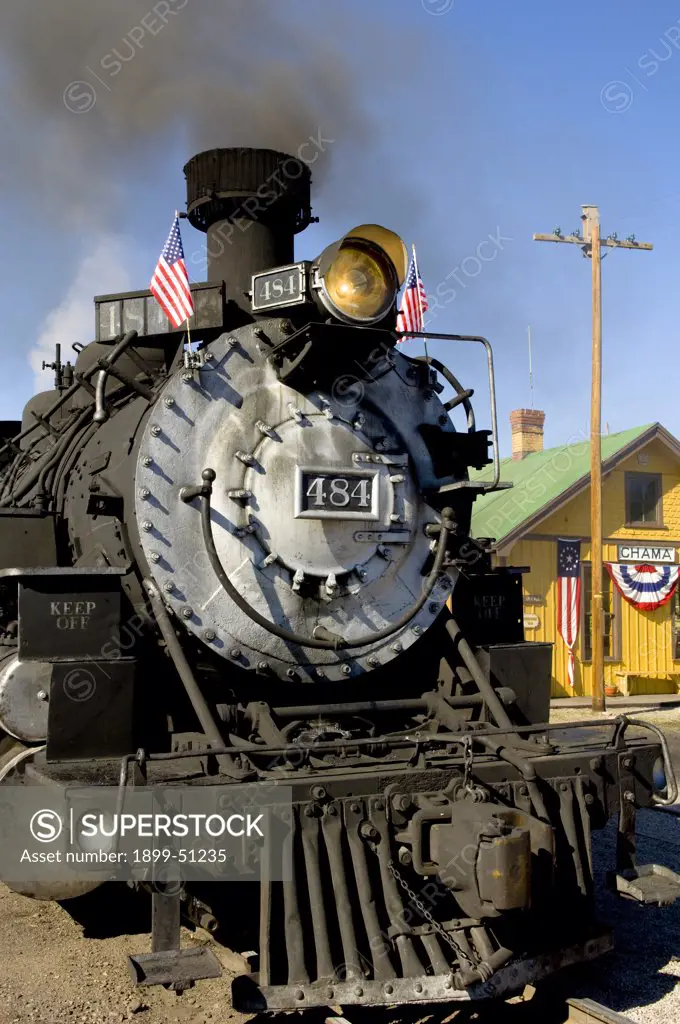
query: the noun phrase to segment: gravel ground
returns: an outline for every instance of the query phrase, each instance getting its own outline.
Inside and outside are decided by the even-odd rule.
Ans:
[[[102,924],[107,918],[106,888],[85,899],[102,899],[100,914],[75,913],[77,901],[71,901],[71,913],[58,904],[33,902],[0,886],[0,1024],[116,1024],[132,1020],[145,1024],[245,1024],[247,1017],[233,1012],[229,1005],[230,981],[246,967],[241,958],[212,942],[212,948],[225,967],[222,979],[201,982],[181,997],[160,988],[134,989],[127,971],[126,956],[150,949],[146,908],[131,907],[135,924],[127,919],[130,935],[107,934]],[[680,1020],[680,905],[662,909],[647,909],[615,899],[603,886],[605,867],[611,866],[615,847],[615,827],[612,822],[604,832],[595,835],[594,849],[600,895],[600,918],[613,925],[617,950],[597,962],[571,971],[563,983],[570,995],[595,999],[641,1024],[677,1024]],[[680,872],[680,818],[643,811],[639,816],[639,862],[657,861]],[[656,712],[631,709],[632,716],[652,720],[666,729],[676,767],[680,771],[680,707]],[[553,713],[553,720],[586,720],[590,713],[582,709],[560,708]],[[207,933],[183,931],[184,946],[209,941]],[[126,909],[120,904],[133,896],[125,891],[114,899],[120,915]]]

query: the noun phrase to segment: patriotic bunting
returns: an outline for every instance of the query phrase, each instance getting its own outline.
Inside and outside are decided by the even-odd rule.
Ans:
[[[670,600],[677,585],[680,572],[680,566],[641,564],[606,564],[607,569],[617,588],[626,601],[639,610],[653,610],[660,607]]]

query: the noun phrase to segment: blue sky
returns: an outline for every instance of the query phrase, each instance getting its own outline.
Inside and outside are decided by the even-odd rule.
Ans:
[[[308,258],[353,224],[375,220],[389,225],[416,246],[427,293],[445,295],[431,328],[454,333],[486,335],[494,344],[503,452],[509,451],[508,412],[528,403],[527,324],[533,328],[535,406],[546,410],[546,443],[553,446],[581,436],[588,428],[590,379],[590,266],[576,247],[534,243],[531,233],[578,227],[581,203],[600,206],[603,231],[654,242],[653,253],[614,251],[603,262],[604,354],[603,422],[612,432],[657,419],[679,436],[677,294],[680,260],[676,238],[680,216],[677,115],[680,92],[680,6],[667,0],[644,4],[630,0],[575,0],[562,4],[531,0],[376,0],[364,5],[347,0],[333,27],[337,47],[356,63],[362,86],[351,102],[364,104],[378,128],[362,139],[336,132],[329,172],[316,193],[314,211],[322,220],[299,238],[298,255]],[[120,163],[115,196],[107,185],[95,201],[115,213],[103,231],[98,218],[68,218],[15,189],[0,190],[3,265],[0,277],[4,372],[0,381],[0,418],[18,417],[35,384],[28,357],[39,336],[49,339],[68,324],[78,342],[88,341],[88,295],[125,286],[145,288],[175,209],[184,199],[183,163],[192,151],[181,130],[155,136],[147,158]],[[430,346],[477,395],[478,425],[488,425],[482,352],[443,342]],[[13,84],[0,62],[0,130],[8,123],[0,166],[37,143],[28,120],[12,134]],[[355,57],[364,18],[385,52],[394,51],[398,72]],[[51,130],[72,118],[55,90]],[[183,227],[185,250],[192,254],[203,241],[189,226]],[[282,0],[280,7],[299,17],[305,0]],[[85,118],[107,117],[104,94]],[[484,247],[485,263],[474,256],[489,237],[503,240]],[[422,343],[411,342],[406,350],[421,353]]]

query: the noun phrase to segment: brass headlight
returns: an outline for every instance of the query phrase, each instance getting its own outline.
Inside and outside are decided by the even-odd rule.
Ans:
[[[335,317],[348,323],[369,324],[379,321],[387,314],[393,304],[405,272],[406,252],[403,241],[392,232],[377,225],[365,225],[354,229],[324,251],[315,264],[314,287],[323,306]]]

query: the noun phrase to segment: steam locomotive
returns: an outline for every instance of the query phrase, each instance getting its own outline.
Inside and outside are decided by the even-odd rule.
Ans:
[[[326,1005],[449,1002],[505,996],[553,971],[609,950],[612,937],[594,922],[591,834],[618,812],[618,847],[610,882],[622,896],[645,903],[669,903],[680,893],[680,878],[660,866],[635,864],[635,810],[675,801],[677,790],[664,738],[657,728],[626,718],[567,727],[548,723],[552,647],[523,640],[521,568],[494,565],[493,540],[469,536],[473,500],[500,486],[492,351],[484,338],[436,336],[483,347],[489,372],[492,430],[477,429],[470,391],[433,356],[410,357],[397,347],[396,299],[407,270],[407,251],[398,235],[378,225],[359,225],[310,261],[295,261],[292,240],[310,221],[310,171],[303,161],[271,150],[223,149],[200,153],[186,164],[188,221],[207,235],[208,281],[193,286],[191,333],[173,329],[148,291],[96,297],[96,339],[83,346],[74,338],[75,363],[54,359],[55,388],[28,401],[21,424],[3,422],[0,472],[0,776],[5,786],[63,791],[75,785],[117,786],[122,796],[139,786],[241,787],[270,782],[290,787],[290,872],[280,881],[262,863],[258,882],[238,884],[227,902],[228,882],[170,888],[139,881],[152,891],[152,952],[132,959],[136,979],[181,987],[216,971],[209,950],[180,949],[180,914],[252,947],[251,970],[233,983],[233,1002],[242,1009],[301,1009]],[[66,899],[98,884],[90,883],[11,884],[35,898]]]

